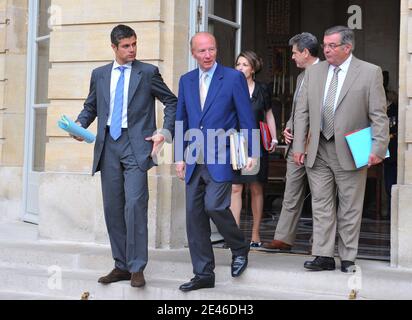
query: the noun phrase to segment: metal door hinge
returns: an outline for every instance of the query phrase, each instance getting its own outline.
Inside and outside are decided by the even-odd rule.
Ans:
[[[199,25],[203,24],[203,8],[200,4],[197,9],[197,24]]]

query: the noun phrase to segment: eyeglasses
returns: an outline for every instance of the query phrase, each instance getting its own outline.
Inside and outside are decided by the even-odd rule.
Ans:
[[[321,47],[322,49],[329,48],[333,50],[335,50],[337,47],[345,45],[346,44],[341,43],[341,44],[330,43],[332,44],[321,44]]]

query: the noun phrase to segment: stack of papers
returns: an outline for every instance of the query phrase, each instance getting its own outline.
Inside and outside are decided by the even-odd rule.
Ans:
[[[246,140],[242,133],[235,132],[230,135],[230,157],[233,170],[240,170],[246,167],[248,155],[247,157],[247,149]]]
[[[58,126],[70,134],[74,136],[82,138],[88,143],[93,143],[95,140],[95,135],[89,131],[80,126],[74,122],[68,117],[64,115],[63,115],[59,121],[58,122]]]

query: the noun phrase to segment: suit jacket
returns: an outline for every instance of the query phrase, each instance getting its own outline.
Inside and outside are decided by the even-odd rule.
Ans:
[[[290,117],[286,124],[286,128],[290,128],[290,129],[293,135],[294,131],[294,121],[296,109],[297,98],[299,94],[300,94],[302,90],[301,85],[304,78],[305,71],[303,71],[298,75],[296,85],[296,89],[294,93],[292,104],[292,108],[291,110]],[[288,145],[287,146],[286,153],[285,158],[289,152],[289,151],[293,144],[293,140],[292,143]]]
[[[191,153],[195,159],[199,156],[196,151],[196,146],[200,149],[210,174],[216,182],[224,182],[231,181],[233,177],[233,172],[230,160],[230,150],[229,137],[225,134],[231,129],[237,129],[240,124],[240,129],[248,129],[248,142],[252,141],[252,129],[257,129],[253,113],[246,80],[242,72],[218,64],[210,84],[203,111],[200,104],[199,85],[199,69],[194,70],[182,76],[180,80],[179,87],[176,121],[181,121],[185,133],[190,129],[198,129],[205,143],[199,145],[196,137],[184,142],[184,136],[176,137],[175,157],[176,161],[183,160],[183,153]],[[224,142],[222,146],[215,142],[215,148],[208,147],[207,129],[221,129],[220,136]],[[196,163],[186,161],[186,183],[189,182],[196,165]],[[252,156],[252,145],[248,143],[249,156]],[[220,158],[223,154],[224,159]]]
[[[152,150],[152,141],[145,141],[145,137],[149,137],[156,131],[155,98],[157,98],[166,106],[164,110],[164,119],[163,128],[169,130],[172,136],[174,135],[174,124],[177,99],[164,82],[159,72],[158,68],[152,65],[135,60],[132,64],[128,95],[128,107],[127,111],[128,133],[132,150],[139,166],[143,170],[147,170],[155,165],[150,155]],[[84,107],[77,119],[85,129],[98,117],[97,134],[94,150],[94,156],[92,174],[100,170],[99,163],[105,141],[107,126],[107,122],[110,110],[110,91],[111,75],[113,63],[94,69],[91,76],[89,95],[84,103]]]
[[[337,156],[341,167],[345,170],[356,170],[352,156],[345,139],[345,133],[371,126],[373,138],[372,153],[384,159],[389,139],[388,128],[388,119],[386,113],[386,101],[381,68],[377,66],[358,59],[353,56],[343,86],[339,95],[334,117],[334,134]],[[329,65],[328,61],[324,61],[306,69],[303,87],[298,99],[294,125],[295,131],[294,152],[305,153],[305,138],[309,128],[311,136],[308,142],[306,166],[312,167],[315,161],[318,149],[321,129],[321,110],[323,106],[325,88]]]

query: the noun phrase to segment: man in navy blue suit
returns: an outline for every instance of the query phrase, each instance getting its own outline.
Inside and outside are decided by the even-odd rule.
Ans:
[[[228,132],[236,128],[247,129],[248,145],[248,156],[246,170],[252,170],[256,162],[252,155],[252,130],[255,126],[246,79],[242,73],[231,68],[226,68],[216,62],[217,49],[215,37],[211,33],[202,32],[196,34],[191,41],[191,53],[198,63],[199,67],[180,78],[176,125],[182,127],[185,135],[176,136],[176,173],[179,178],[186,181],[186,223],[189,246],[195,277],[188,282],[180,286],[180,290],[185,291],[214,287],[215,283],[214,269],[215,265],[211,241],[210,218],[214,223],[232,251],[231,273],[234,278],[240,276],[247,266],[249,245],[237,225],[230,210],[232,167],[230,161],[230,149]]]

